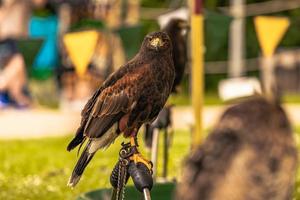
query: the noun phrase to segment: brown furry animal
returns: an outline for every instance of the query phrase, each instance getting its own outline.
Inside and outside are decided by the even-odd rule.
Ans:
[[[297,162],[297,151],[293,139],[291,127],[284,110],[278,105],[273,104],[262,98],[254,98],[233,106],[226,110],[215,128],[210,134],[205,142],[188,158],[184,171],[182,183],[178,187],[176,199],[181,200],[286,200],[291,199]]]

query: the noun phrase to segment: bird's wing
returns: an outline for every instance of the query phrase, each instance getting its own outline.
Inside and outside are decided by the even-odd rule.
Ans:
[[[132,109],[134,102],[136,102],[139,97],[138,91],[140,87],[139,88],[139,83],[144,76],[147,70],[143,70],[147,65],[139,67],[139,69],[126,74],[113,85],[109,87],[102,91],[100,95],[96,98],[95,103],[90,113],[89,118],[85,126],[84,135],[90,138],[98,138],[100,137],[126,114]]]
[[[89,119],[85,127],[84,133],[87,137],[92,138],[96,138],[100,137],[115,123],[127,112],[130,102],[130,98],[127,92],[123,90],[113,91],[116,87],[112,87],[114,88],[109,88],[110,91],[106,92],[100,95],[97,99],[90,114]]]
[[[95,91],[93,95],[88,101],[84,107],[81,113],[81,121],[80,125],[75,134],[75,138],[68,144],[67,150],[69,151],[73,149],[84,141],[84,131],[88,121],[90,117],[90,114],[96,102],[100,94],[101,96],[102,91],[116,83],[116,82],[129,72],[131,71],[131,70],[134,66],[130,64],[130,62],[121,67],[117,71],[110,75],[102,85],[101,87],[100,87]]]
[[[97,98],[105,88],[112,86],[114,84],[126,74],[131,68],[129,63],[127,63],[127,64],[119,68],[120,69],[110,75],[105,81],[102,85],[102,86],[97,89],[94,93],[93,95],[88,101],[83,109],[81,113],[82,118],[82,122],[88,119],[85,119],[88,117],[95,103]]]

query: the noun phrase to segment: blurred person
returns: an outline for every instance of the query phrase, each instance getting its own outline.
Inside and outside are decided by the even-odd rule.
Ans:
[[[228,200],[285,200],[292,199],[292,197],[297,165],[297,150],[293,138],[291,126],[285,113],[281,106],[276,103],[271,103],[266,99],[257,97],[235,105],[226,110],[215,127],[206,140],[201,146],[197,147],[193,153],[187,159],[183,173],[183,178],[177,189],[176,199],[181,200],[213,200],[217,199]]]
[[[91,95],[92,91],[96,89],[110,73],[118,69],[125,61],[125,56],[122,44],[121,38],[116,34],[105,30],[106,22],[103,21],[95,16],[96,11],[95,2],[90,0],[84,1],[76,0],[78,1],[69,2],[61,11],[61,17],[64,16],[63,25],[65,33],[68,31],[75,32],[73,31],[96,30],[100,36],[98,39],[97,44],[87,70],[84,78],[80,78],[76,73],[73,65],[63,43],[61,44],[62,64],[60,68],[60,75],[59,79],[61,84],[62,90],[61,96],[62,104],[68,106],[68,104],[75,108],[80,107],[81,109],[81,102],[85,102],[87,98]]]
[[[33,5],[35,8],[36,9],[40,8],[44,8],[48,2],[48,0],[32,0],[33,4]]]
[[[112,1],[108,0],[98,0],[93,2],[95,4],[93,13],[95,18],[98,19],[105,21],[107,26],[111,28],[116,28],[122,26],[129,26],[136,25],[139,23],[140,15],[140,1],[138,0],[126,0],[128,1],[116,0]]]
[[[27,29],[28,21],[30,13],[30,2],[27,0],[21,0],[23,1],[15,0],[2,0],[2,1],[0,9],[0,36],[2,41],[6,38],[13,38],[13,39],[27,36]]]
[[[8,95],[10,99],[20,107],[25,107],[29,105],[31,101],[29,97],[25,94],[26,82],[26,72],[24,59],[22,55],[18,52],[16,41],[17,38],[26,36],[27,30],[27,22],[29,14],[29,9],[27,1],[7,0],[2,0],[0,10],[0,89],[1,97]],[[1,107],[6,105],[2,103],[9,103],[7,102],[0,102]]]
[[[76,72],[72,61],[67,51],[62,39],[63,39],[65,33],[77,31],[80,32],[81,30],[94,29],[93,25],[96,24],[97,27],[101,22],[94,21],[93,16],[91,11],[92,5],[91,7],[92,2],[89,0],[85,1],[79,0],[71,1],[64,5],[60,10],[60,18],[62,19],[60,24],[63,29],[61,33],[60,44],[61,58],[61,65],[59,68],[59,75],[58,80],[62,89],[61,96],[61,106],[71,106],[71,108],[77,109],[82,107],[82,103],[89,97],[94,89],[101,83],[102,83],[102,79],[98,75],[102,74],[95,68],[94,62],[89,63],[87,72],[84,78],[80,78]],[[93,21],[91,26],[91,21]],[[96,86],[95,88],[94,83]]]
[[[57,14],[56,9],[50,1],[46,0],[32,0],[32,14],[30,18],[28,28],[29,26],[29,36],[33,38],[41,38],[44,40],[43,45],[40,50],[39,53],[35,59],[33,65],[35,71],[43,73],[46,72],[45,76],[41,77],[41,79],[47,79],[47,73],[54,71],[58,64],[59,60],[58,43],[59,23]]]
[[[33,40],[39,40],[43,42],[38,52],[33,61],[32,67],[30,69],[30,78],[31,76],[30,88],[33,96],[37,103],[47,106],[54,105],[58,103],[58,91],[56,75],[57,73],[57,69],[60,63],[60,54],[58,46],[59,36],[59,28],[60,22],[57,13],[57,9],[60,4],[56,4],[55,5],[56,1],[48,0],[32,0],[31,6],[32,12],[29,22],[28,27],[28,31],[29,37]]]

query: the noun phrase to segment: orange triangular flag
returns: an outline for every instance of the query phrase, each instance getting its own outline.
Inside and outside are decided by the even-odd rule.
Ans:
[[[95,48],[97,44],[98,36],[99,38],[99,33],[95,31],[85,31],[81,32],[71,33],[66,34],[63,38],[63,41],[71,60],[74,65],[76,71],[79,76],[83,76],[85,73],[87,69],[89,63],[94,53]]]
[[[290,24],[289,19],[285,17],[277,17],[257,16],[259,17],[255,17],[254,21],[257,34],[260,45],[264,56],[268,57],[272,56],[277,46],[283,37]]]

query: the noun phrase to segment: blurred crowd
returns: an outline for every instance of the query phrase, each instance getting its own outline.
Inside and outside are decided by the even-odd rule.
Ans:
[[[58,99],[60,105],[77,106],[76,102],[85,102],[97,86],[113,71],[124,63],[127,56],[124,50],[124,46],[120,36],[114,30],[122,26],[135,26],[138,22],[138,1],[133,0],[128,2],[125,9],[130,10],[131,14],[127,16],[119,1],[111,1],[99,0],[91,1],[75,0],[71,1],[61,0],[0,0],[0,109],[8,107],[26,108],[34,106],[38,102],[43,102],[43,99]],[[91,29],[95,30],[99,35],[95,49],[84,76],[79,76],[76,72],[74,64],[64,43],[64,36],[71,32],[77,32]]]

